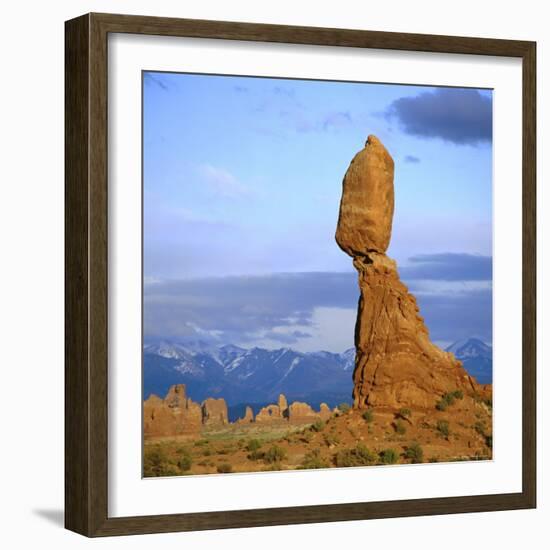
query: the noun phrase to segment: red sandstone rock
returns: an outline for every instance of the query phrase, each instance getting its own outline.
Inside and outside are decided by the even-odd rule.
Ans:
[[[255,423],[267,423],[280,422],[283,418],[281,411],[278,405],[272,404],[262,408],[258,413],[255,418]]]
[[[175,385],[170,388],[164,400],[155,395],[151,395],[144,403],[143,407],[144,421],[144,437],[155,437],[197,433],[201,429],[202,419],[201,408],[199,404],[186,397],[185,385]]]
[[[415,299],[399,278],[395,261],[384,254],[390,242],[393,212],[393,159],[375,136],[369,136],[366,147],[353,160],[345,177],[336,239],[340,247],[352,257],[359,276],[360,297],[355,335],[356,356],[353,395],[355,407],[380,406],[398,407],[407,405],[431,408],[444,393],[458,389],[472,393],[478,386],[452,354],[443,351],[432,343]]]
[[[239,418],[237,421],[238,424],[248,424],[254,421],[254,416],[252,408],[248,405],[245,410],[245,414],[243,418]]]
[[[375,136],[369,135],[363,150],[356,154],[345,175],[336,236],[337,243],[346,253],[352,256],[362,255],[370,251],[375,251],[383,253],[387,250],[390,241],[394,206],[394,189],[393,185],[394,163],[392,158],[383,145]]]
[[[211,426],[222,426],[228,423],[228,419],[227,406],[225,400],[222,398],[208,398],[202,402],[202,420],[204,425]]]
[[[319,417],[320,415],[321,419],[325,421],[329,419],[332,415],[332,413],[330,409],[326,403],[321,403],[320,406]]]
[[[278,405],[280,412],[282,416],[285,416],[285,412],[288,407],[288,403],[286,398],[284,394],[280,394],[278,400]]]
[[[306,403],[298,402],[293,402],[288,408],[288,418],[291,423],[306,423],[315,422],[321,416],[313,410],[311,406]]]

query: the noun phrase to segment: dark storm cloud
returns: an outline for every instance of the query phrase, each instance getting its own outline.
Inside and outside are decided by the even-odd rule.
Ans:
[[[144,320],[145,338],[163,338],[184,340],[198,337],[230,343],[240,342],[253,344],[260,333],[263,337],[289,345],[305,338],[311,338],[316,329],[312,319],[315,308],[326,307],[356,309],[359,292],[356,273],[296,273],[261,276],[240,276],[159,282],[146,285],[144,291]],[[492,261],[490,257],[450,253],[418,256],[409,259],[409,264],[398,269],[401,276],[415,294],[433,339],[449,342],[475,334],[490,342],[492,322],[491,291]]]
[[[440,88],[434,91],[423,92],[413,97],[403,97],[393,101],[385,113],[386,117],[396,119],[407,134],[425,138],[439,138],[449,142],[462,145],[467,144],[471,145],[492,141],[492,99],[476,90],[470,89]]]
[[[492,258],[487,256],[482,256],[467,254],[460,254],[445,253],[441,254],[420,255],[409,258],[409,264],[398,269],[404,280],[428,280],[451,281],[490,281],[492,278]]]
[[[432,340],[451,342],[469,337],[476,336],[487,342],[492,342],[492,290],[488,288],[440,295],[416,295],[420,311],[429,329]]]
[[[357,278],[355,273],[298,273],[263,276],[241,276],[155,283],[145,287],[145,330],[148,337],[182,337],[196,335],[197,327],[207,335],[222,332],[226,341],[241,341],[260,331],[270,331],[275,327],[307,326],[311,324],[311,317],[315,307],[332,307],[355,308],[357,304]],[[302,338],[311,336],[297,329],[289,331],[283,338]]]

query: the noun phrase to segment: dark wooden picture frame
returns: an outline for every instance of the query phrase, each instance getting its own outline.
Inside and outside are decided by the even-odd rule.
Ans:
[[[65,527],[87,536],[101,536],[353,520],[532,508],[536,506],[536,48],[535,42],[319,28],[103,14],[88,14],[66,22],[65,33],[66,122],[65,199],[66,270],[65,436]],[[108,365],[107,331],[108,317],[107,55],[108,33],[124,33],[315,45],[342,46],[428,52],[514,57],[522,60],[523,81],[522,192],[523,235],[522,398],[522,491],[517,493],[293,507],[131,517],[108,517],[108,418],[107,395]]]

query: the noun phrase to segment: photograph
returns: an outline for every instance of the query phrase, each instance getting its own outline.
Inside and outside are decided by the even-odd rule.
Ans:
[[[493,91],[484,89],[358,82],[142,71],[143,254],[142,302],[143,477],[155,477],[419,464],[492,459]]]

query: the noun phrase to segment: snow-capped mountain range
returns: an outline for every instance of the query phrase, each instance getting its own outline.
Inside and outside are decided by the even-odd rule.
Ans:
[[[144,398],[153,393],[163,396],[172,383],[185,383],[193,399],[201,400],[207,397],[223,396],[229,404],[246,402],[255,403],[275,400],[281,392],[293,399],[307,399],[311,402],[325,398],[339,402],[350,397],[351,393],[355,351],[351,349],[339,354],[324,351],[305,353],[287,348],[271,350],[256,347],[248,349],[233,345],[213,346],[205,342],[199,341],[185,344],[167,342],[145,345],[144,350]]]
[[[463,365],[469,374],[475,377],[479,383],[484,384],[492,383],[492,365],[493,361],[492,354],[492,347],[477,338],[469,338],[455,342],[445,350],[454,353],[457,358],[463,362]]]
[[[143,398],[153,393],[163,397],[171,384],[182,383],[187,385],[189,395],[198,402],[208,397],[224,397],[229,405],[275,402],[281,392],[292,400],[303,400],[314,406],[324,401],[333,406],[343,401],[350,401],[352,389],[352,374],[354,366],[355,349],[351,348],[341,353],[323,351],[303,353],[289,348],[270,350],[256,347],[249,349],[230,344],[218,346],[202,341],[184,343],[160,342],[144,346],[143,365]],[[492,379],[492,348],[480,340],[471,337],[447,347],[463,362],[465,369],[482,383],[490,383]]]

